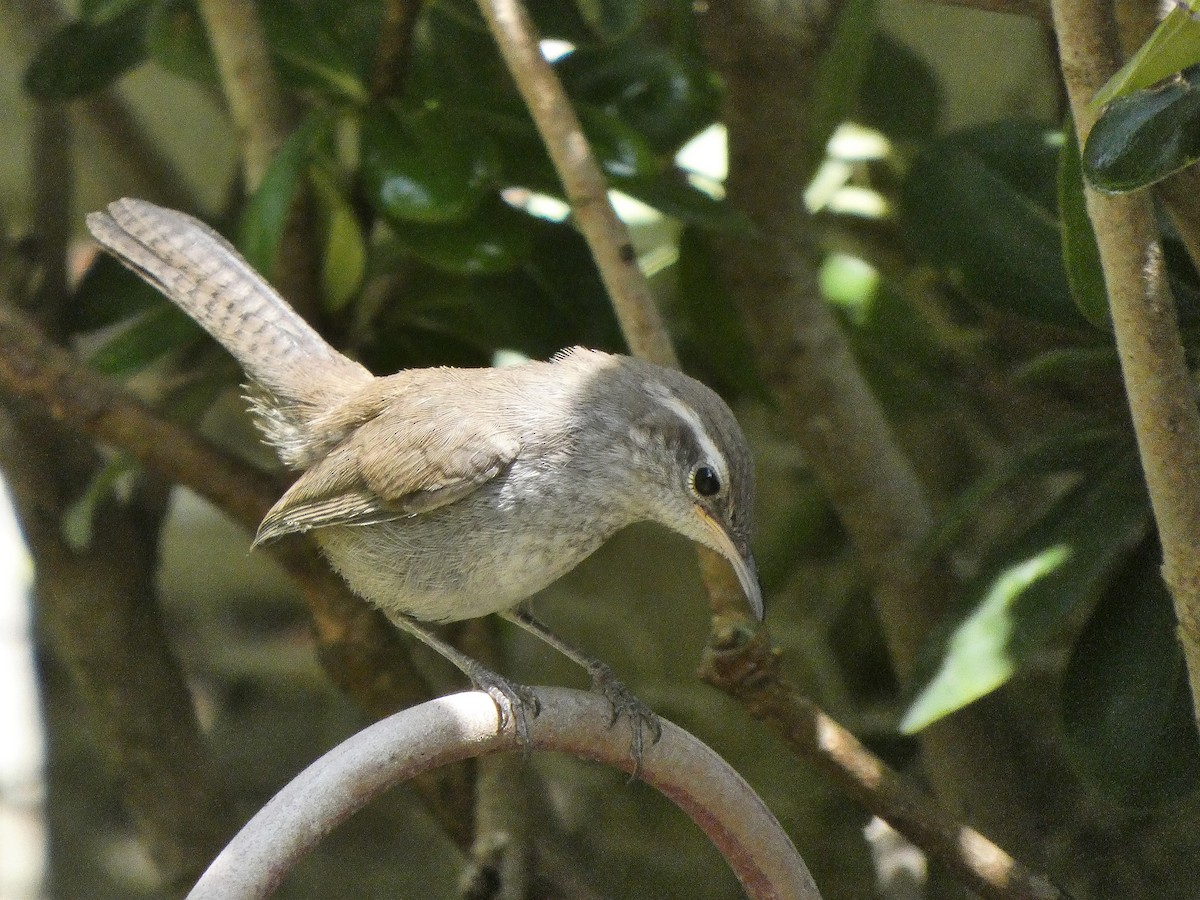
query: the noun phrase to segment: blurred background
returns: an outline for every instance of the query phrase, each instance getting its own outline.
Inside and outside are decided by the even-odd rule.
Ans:
[[[1091,270],[1063,239],[1079,232],[1079,158],[1064,150],[1064,103],[1046,10],[1026,4],[1014,15],[911,0],[744,4],[746,33],[713,37],[718,0],[534,0],[529,6],[612,185],[687,371],[718,389],[734,407],[756,452],[760,498],[757,545],[770,630],[788,676],[885,759],[1076,897],[1195,897],[1197,741],[1111,342]],[[475,6],[463,0],[271,0],[256,5],[278,86],[279,139],[256,168],[232,123],[211,32],[223,6],[198,0],[5,0],[0,6],[0,291],[60,345],[246,461],[279,474],[244,413],[237,368],[186,319],[88,242],[82,218],[118,196],[139,196],[201,216],[231,238],[331,340],[382,375],[407,366],[499,364],[580,344],[621,351],[621,334],[553,172]],[[177,831],[225,837],[305,765],[380,714],[331,681],[294,582],[220,510],[13,399],[0,422],[0,463],[14,499],[0,523],[0,898],[175,897],[205,868],[194,843],[170,844],[135,786],[155,761],[113,737],[124,709],[134,733],[151,705],[193,723],[200,745],[163,748],[199,758],[194,785],[210,800],[180,811]],[[743,706],[696,678],[711,616],[690,545],[656,528],[628,530],[537,599],[535,609],[559,633],[606,661],[647,704],[708,742],[751,782],[792,836],[827,898],[970,896],[757,723]],[[793,241],[821,305],[835,317],[924,492],[935,523],[914,564],[946,573],[946,609],[919,647],[917,674],[898,673],[851,533],[799,439],[750,298],[733,294],[724,275],[731,243]],[[650,788],[576,760],[540,756],[499,770],[532,803],[542,877],[514,896],[736,897],[741,888],[696,828]],[[481,887],[469,820],[448,829],[420,793],[402,787],[344,824],[281,887],[280,898],[502,896]],[[727,114],[737,40],[746,59],[781,51],[795,84],[763,82],[761,127],[787,124],[788,166],[759,174],[800,211],[803,233],[779,233],[726,189],[730,142],[754,143]],[[922,750],[922,728],[965,709],[981,723],[1007,777],[949,789]],[[585,686],[573,665],[505,624],[470,624],[450,634],[492,646],[502,672],[529,683]],[[88,650],[103,651],[133,670],[176,672],[183,694],[112,691]],[[1173,282],[1186,326],[1195,328],[1196,270],[1166,220]],[[436,694],[463,687],[425,648],[405,644]],[[140,599],[119,628],[104,617],[115,597]],[[488,773],[464,771],[468,798]]]

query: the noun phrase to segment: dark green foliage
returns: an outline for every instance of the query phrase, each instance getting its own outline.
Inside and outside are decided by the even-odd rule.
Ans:
[[[1063,718],[1068,749],[1084,776],[1108,801],[1146,811],[1178,800],[1195,789],[1200,775],[1200,752],[1184,661],[1175,633],[1176,620],[1160,571],[1157,547],[1146,541],[1104,592],[1090,620],[1075,645],[1063,684]]]
[[[1115,193],[1127,192],[1150,185],[1197,161],[1200,157],[1200,67],[1193,67],[1160,87],[1143,89],[1117,99],[1110,103],[1089,134],[1083,156],[1084,166],[1089,179],[1099,190]]]
[[[151,6],[147,1],[125,4],[110,4],[107,10],[97,10],[96,18],[85,18],[66,25],[49,39],[39,50],[26,71],[24,87],[31,96],[44,101],[72,99],[107,87],[144,61],[146,54],[145,33],[147,19]]]

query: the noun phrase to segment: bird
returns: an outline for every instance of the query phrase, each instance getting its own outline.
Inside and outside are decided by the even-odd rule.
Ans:
[[[713,390],[682,372],[630,357],[574,346],[548,359],[501,367],[409,369],[379,377],[326,342],[219,233],[191,215],[126,197],[87,217],[87,227],[104,248],[189,315],[238,360],[249,378],[247,397],[264,440],[298,476],[265,516],[254,539],[255,547],[291,534],[308,534],[353,591],[383,611],[392,622],[445,656],[497,703],[501,725],[511,721],[525,747],[538,701],[530,688],[508,680],[444,641],[428,626],[498,614],[542,639],[582,666],[612,706],[613,722],[625,714],[633,725],[633,751],[639,767],[647,733],[656,742],[662,731],[657,717],[622,684],[610,668],[553,633],[529,611],[528,599],[579,564],[618,531],[636,522],[653,521],[719,553],[732,565],[755,619],[763,619],[762,595],[751,547],[755,490],[752,453],[732,411]]]

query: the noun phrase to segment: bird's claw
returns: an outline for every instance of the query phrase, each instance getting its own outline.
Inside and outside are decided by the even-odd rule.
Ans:
[[[535,692],[528,686],[510,681],[490,671],[485,673],[477,671],[471,675],[476,687],[489,695],[497,707],[501,731],[512,726],[523,751],[527,755],[530,748],[530,719],[535,718],[540,712],[540,702]]]
[[[623,715],[629,720],[632,731],[630,754],[634,761],[634,770],[630,779],[637,779],[641,773],[646,733],[650,734],[650,747],[658,742],[662,735],[661,721],[657,715],[619,680],[608,666],[597,661],[589,668],[593,690],[607,699],[613,711],[609,723],[610,729]]]

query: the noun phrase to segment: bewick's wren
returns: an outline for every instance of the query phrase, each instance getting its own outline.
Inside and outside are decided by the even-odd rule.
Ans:
[[[752,462],[744,437],[728,407],[713,391],[681,373],[630,358],[575,347],[549,360],[502,368],[409,370],[379,378],[329,345],[215,232],[190,216],[130,198],[88,216],[88,228],[104,247],[183,309],[236,357],[253,381],[251,400],[265,438],[289,467],[302,473],[262,521],[255,543],[310,530],[330,562],[354,590],[455,663],[510,716],[526,739],[528,693],[446,644],[417,622],[448,622],[499,612],[551,643],[590,671],[595,685],[634,723],[635,753],[640,755],[643,725],[657,733],[657,720],[604,667],[550,633],[517,605],[571,569],[620,529],[637,521],[653,520],[723,554],[731,562],[757,618],[763,606],[749,544],[754,494]]]

